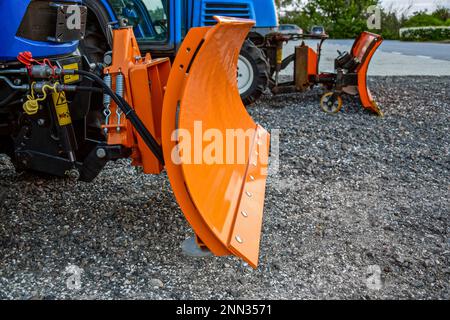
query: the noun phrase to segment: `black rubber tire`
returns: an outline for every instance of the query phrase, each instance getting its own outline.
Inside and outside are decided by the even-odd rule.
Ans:
[[[108,15],[104,7],[96,0],[85,0],[85,3],[88,7],[88,13],[85,36],[83,40],[80,41],[80,46],[79,46],[81,54],[86,56],[91,63],[103,62],[104,54],[111,50],[111,39],[108,38],[107,25],[109,21]]]
[[[91,24],[86,28],[86,34],[84,39],[80,43],[80,50],[81,54],[86,56],[90,63],[96,63],[103,62],[104,54],[110,50],[105,41],[105,38],[103,34],[98,32],[97,28]]]
[[[105,54],[106,53],[112,50],[112,41],[110,32],[108,30],[109,17],[107,11],[98,0],[84,0],[84,4],[88,7],[88,13],[85,37],[80,42],[79,48],[80,53],[86,57],[90,63],[103,63]],[[93,94],[91,102],[91,106],[97,106],[88,115],[87,121],[88,127],[95,128],[100,128],[99,122],[103,121],[103,116],[99,106],[103,106],[103,96],[99,94]]]
[[[254,75],[253,82],[250,88],[245,92],[241,94],[242,101],[246,105],[250,105],[256,102],[260,97],[266,90],[268,86],[269,82],[270,65],[263,51],[254,45],[251,40],[246,40],[243,45],[240,54],[244,57],[251,63],[253,70]]]

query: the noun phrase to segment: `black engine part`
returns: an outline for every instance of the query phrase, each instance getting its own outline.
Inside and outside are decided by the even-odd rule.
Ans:
[[[343,69],[349,72],[354,72],[360,64],[361,63],[358,59],[348,52],[347,51],[341,52],[338,51],[339,55],[336,59],[335,62],[335,69]]]

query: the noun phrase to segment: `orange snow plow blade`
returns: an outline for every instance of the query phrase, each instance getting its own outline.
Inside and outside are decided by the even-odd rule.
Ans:
[[[383,40],[381,36],[379,35],[368,32],[363,32],[358,38],[355,42],[352,49],[352,55],[357,58],[361,61],[361,65],[357,68],[358,86],[358,90],[361,102],[364,108],[368,109],[376,113],[380,116],[383,116],[383,113],[373,98],[371,93],[367,86],[367,74],[370,62],[378,47],[382,44]]]
[[[250,20],[216,17],[218,24],[212,28],[208,27],[191,29],[179,50],[170,75],[165,95],[162,120],[162,143],[166,168],[174,193],[185,216],[196,233],[198,244],[206,247],[216,255],[236,255],[257,268],[268,163],[269,134],[252,120],[242,103],[238,90],[236,78],[238,57],[242,44],[254,23]]]

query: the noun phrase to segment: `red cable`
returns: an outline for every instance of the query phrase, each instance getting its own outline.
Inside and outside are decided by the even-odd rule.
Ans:
[[[52,77],[55,77],[55,71],[57,68],[55,65],[54,67],[48,58],[44,59],[42,63],[34,59],[31,52],[27,51],[24,52],[20,52],[18,56],[17,57],[18,61],[25,65],[29,71],[30,73],[30,70],[33,64],[46,65],[47,65],[53,70],[53,74]]]

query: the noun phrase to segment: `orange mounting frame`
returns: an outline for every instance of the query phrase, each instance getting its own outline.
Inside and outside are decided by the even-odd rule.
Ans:
[[[161,129],[162,109],[164,97],[164,91],[170,74],[171,66],[168,58],[160,59],[154,59],[148,54],[143,58],[140,51],[132,27],[117,29],[113,31],[113,60],[111,66],[105,69],[104,73],[112,76],[112,88],[116,87],[117,74],[122,74],[124,78],[124,98],[134,109],[152,135],[161,143]],[[108,128],[108,144],[120,144],[132,150],[133,166],[142,166],[145,174],[157,174],[161,172],[163,167],[128,120],[122,114],[120,123],[116,112],[119,108],[113,101],[110,108],[111,112],[108,125],[102,127]]]

